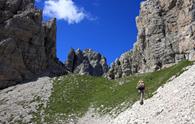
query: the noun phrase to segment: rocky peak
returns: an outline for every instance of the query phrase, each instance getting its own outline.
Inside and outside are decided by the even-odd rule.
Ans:
[[[82,75],[87,74],[85,75],[101,76],[105,74],[108,70],[108,66],[106,60],[106,58],[99,53],[94,51],[90,49],[86,49],[83,51],[82,51],[79,49],[76,50],[76,51],[73,49],[71,49],[68,55],[67,61],[65,63],[67,69],[72,73],[77,73]]]
[[[43,74],[52,75],[64,74],[65,72],[64,65],[57,60],[56,55],[56,24],[55,19],[48,22],[42,23],[42,11],[38,10],[34,8],[34,0],[0,0],[0,17],[1,15],[0,22],[0,89],[28,80],[30,80],[38,76]]]
[[[194,4],[195,5],[194,0],[148,0],[141,3],[140,15],[136,19],[137,26],[138,32],[137,40],[132,51],[133,52],[126,52],[130,54],[130,56],[126,56],[122,55],[113,65],[109,71],[108,77],[113,78],[117,78],[132,74],[133,73],[138,73],[154,71],[162,68],[168,64],[173,64],[185,59],[190,60],[195,60],[195,44],[194,40],[195,36],[195,20],[194,16],[195,12]]]

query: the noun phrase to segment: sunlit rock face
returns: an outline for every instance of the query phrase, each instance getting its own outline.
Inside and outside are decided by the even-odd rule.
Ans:
[[[86,49],[83,51],[82,51],[79,49],[75,51],[74,49],[71,49],[68,55],[68,58],[66,62],[65,61],[66,68],[70,71],[68,72],[84,75],[101,76],[105,75],[108,70],[108,66],[107,63],[106,58],[99,53],[94,51],[90,49]]]
[[[42,23],[42,11],[38,10],[34,8],[34,0],[1,0],[0,3],[0,63],[0,89],[3,88],[20,83],[26,80],[30,80],[42,74],[52,75],[56,75],[65,73],[64,65],[57,60],[56,55],[56,23],[55,19],[45,23]]]
[[[176,63],[182,60],[195,60],[195,0],[148,0],[141,3],[140,11],[140,15],[136,19],[137,26],[138,30],[137,40],[134,46],[133,50],[130,51],[124,54],[112,64],[112,66],[108,73],[108,77],[112,79],[121,77],[129,75],[135,73],[139,73],[153,71],[157,70],[168,64]]]

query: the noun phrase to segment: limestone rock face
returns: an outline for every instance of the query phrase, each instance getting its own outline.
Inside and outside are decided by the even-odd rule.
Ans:
[[[140,15],[136,19],[137,26],[138,32],[137,40],[132,51],[126,53],[114,62],[108,74],[108,78],[116,78],[128,75],[135,73],[147,72],[157,70],[161,68],[165,65],[178,62],[185,59],[190,60],[194,60],[195,58],[195,0],[148,0],[141,3]]]
[[[0,63],[0,89],[16,84],[23,81],[31,79],[41,74],[46,73],[50,75],[60,74],[65,73],[64,65],[57,60],[56,55],[56,46],[55,48],[56,40],[56,24],[55,19],[45,23],[42,23],[42,11],[38,10],[34,8],[34,0],[1,0],[0,3]]]
[[[66,68],[70,71],[68,72],[84,75],[101,76],[103,76],[108,70],[108,66],[106,60],[106,58],[99,53],[95,52],[94,51],[90,49],[85,49],[87,50],[82,51],[79,49],[75,51],[74,49],[71,49],[68,55],[68,58],[66,62],[65,61]]]

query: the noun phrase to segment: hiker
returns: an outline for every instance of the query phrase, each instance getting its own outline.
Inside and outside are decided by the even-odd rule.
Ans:
[[[139,81],[136,88],[137,88],[139,93],[140,93],[141,97],[140,95],[140,103],[142,106],[144,102],[143,101],[144,95],[145,85],[143,80],[139,80]]]

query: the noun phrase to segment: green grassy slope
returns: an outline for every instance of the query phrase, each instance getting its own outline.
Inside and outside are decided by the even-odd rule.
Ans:
[[[178,64],[168,68],[155,72],[136,75],[130,76],[119,80],[111,81],[101,77],[82,76],[76,75],[68,75],[55,79],[53,85],[54,85],[52,94],[49,100],[49,102],[46,108],[42,108],[45,112],[45,122],[52,123],[61,120],[66,120],[69,118],[79,117],[86,113],[89,107],[95,107],[98,112],[103,113],[109,112],[115,108],[122,108],[124,104],[122,103],[131,104],[138,100],[139,96],[137,91],[135,87],[137,83],[140,79],[144,80],[146,84],[146,93],[145,98],[151,97],[153,92],[157,90],[157,88],[165,83],[169,79],[174,75],[178,75],[184,71],[183,68],[187,66],[192,64],[192,62],[184,61]],[[37,116],[41,114],[36,114],[35,119],[38,122],[39,117]]]

